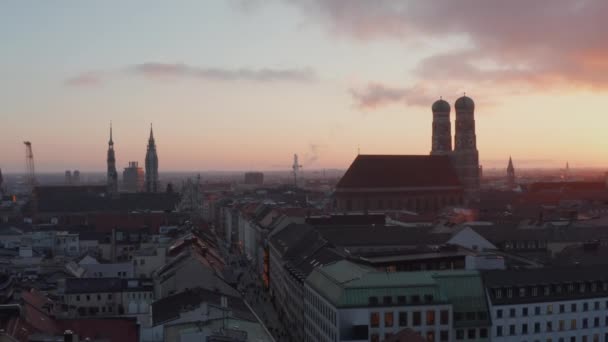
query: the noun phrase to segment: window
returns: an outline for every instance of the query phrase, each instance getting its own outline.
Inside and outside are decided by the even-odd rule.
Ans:
[[[441,330],[443,331],[440,331],[440,340],[441,342],[445,342],[449,341],[449,331],[445,330]]]
[[[384,319],[385,327],[392,327],[394,322],[393,321],[393,312],[385,312],[384,315]]]
[[[586,302],[584,303],[583,304],[583,311],[588,311],[589,307],[589,306],[587,302]]]
[[[600,325],[600,321],[599,317],[595,317],[594,320],[594,327],[599,327]]]
[[[548,332],[552,332],[553,330],[552,325],[552,321],[547,321],[546,324],[546,331]]]
[[[571,312],[576,312],[577,310],[577,305],[576,303],[572,303],[571,306]]]
[[[486,328],[480,328],[479,333],[479,337],[482,338],[487,338],[488,336],[488,332]]]
[[[496,309],[496,316],[497,318],[501,318],[503,317],[503,313],[502,309],[498,309],[497,311]]]
[[[535,322],[534,325],[534,333],[540,333],[540,324],[539,322]]]
[[[546,313],[549,315],[553,313],[553,308],[552,304],[548,304],[550,305],[547,305],[546,309]]]
[[[541,310],[540,306],[536,306],[535,309],[535,315],[539,315],[541,314]]]
[[[512,288],[508,288],[507,291],[507,296],[508,298],[512,298],[513,292]]]
[[[502,326],[497,326],[496,329],[496,336],[501,337],[499,336],[503,336],[503,331]]]
[[[565,321],[563,320],[559,320],[558,325],[558,330],[561,331],[565,330]]]
[[[420,296],[418,295],[413,295],[411,299],[412,302],[415,303],[420,303]]]
[[[370,326],[373,327],[379,327],[379,324],[380,316],[378,312],[372,312],[370,315]]]
[[[571,325],[570,329],[573,330],[575,330],[577,326],[577,322],[576,319],[572,319],[571,321]]]
[[[516,334],[516,326],[513,324],[509,326],[509,335],[511,335],[511,336]]]
[[[408,322],[407,321],[407,312],[400,312],[398,313],[399,325],[400,327],[404,327],[407,326]]]
[[[594,304],[594,310],[600,310],[600,303],[599,301],[595,301]]]
[[[476,337],[476,329],[468,329],[467,334],[468,339],[470,339],[474,340]]]
[[[526,289],[522,287],[522,288],[519,289],[519,297],[525,297],[526,295]]]
[[[457,330],[456,331],[456,340],[464,340],[464,338],[465,334],[463,329],[459,329]]]
[[[586,318],[585,317],[582,321],[582,328],[588,328],[588,319]]]
[[[390,296],[384,296],[383,299],[383,303],[384,305],[388,305],[392,304],[392,297]]]
[[[420,326],[421,324],[421,312],[417,311],[414,311],[413,314],[413,325],[416,326]]]
[[[528,315],[528,309],[529,308],[526,307],[522,308],[522,315],[523,317],[527,317]]]
[[[406,302],[406,297],[404,296],[398,296],[397,299],[398,304],[405,304]]]
[[[559,311],[560,313],[564,313],[565,311],[565,306],[564,304],[560,304],[559,307]]]
[[[521,330],[521,334],[527,334],[528,332],[528,326],[525,322],[524,324],[522,324]]]
[[[97,300],[101,301],[99,300],[101,300],[101,296],[99,293],[97,296]]]
[[[90,295],[86,295],[86,300],[89,301],[90,301]]]
[[[80,296],[78,295],[76,295],[76,301],[80,301]]]
[[[430,342],[434,342],[435,340],[435,335],[434,331],[428,331],[426,335],[426,340]]]
[[[516,312],[515,308],[511,308],[509,311],[509,315],[510,317],[514,317],[516,316]]]
[[[440,323],[441,325],[445,325],[449,324],[449,311],[447,310],[441,310],[440,313]]]
[[[379,334],[375,333],[372,333],[370,337],[370,341],[375,342],[380,342]]]
[[[435,311],[432,311],[430,310],[426,312],[426,325],[434,325],[435,323]]]
[[[532,296],[538,296],[538,289],[537,287],[533,287],[532,290]]]
[[[434,295],[426,295],[425,294],[424,299],[426,303],[430,303],[433,302],[434,297],[432,296]]]
[[[502,290],[500,289],[496,289],[495,292],[495,297],[498,299],[502,298]]]
[[[374,296],[368,298],[369,305],[378,305],[378,298]]]

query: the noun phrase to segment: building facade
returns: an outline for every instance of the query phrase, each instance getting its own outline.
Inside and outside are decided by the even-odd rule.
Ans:
[[[139,167],[138,162],[132,161],[128,163],[128,167],[124,169],[123,174],[123,189],[128,192],[141,192],[144,188],[144,173],[143,169]]]
[[[498,271],[488,272],[484,277],[493,325],[492,330],[492,341],[593,342],[608,341],[608,278],[603,267],[582,267],[575,267]]]
[[[430,342],[441,341],[489,341],[489,332],[490,324],[480,276],[476,271],[398,272],[390,273],[374,271],[346,261],[339,262],[315,269],[306,280],[304,299],[306,341],[381,341],[389,339],[403,329],[408,328],[414,331]]]

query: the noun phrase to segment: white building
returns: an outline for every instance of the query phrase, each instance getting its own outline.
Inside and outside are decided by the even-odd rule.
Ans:
[[[340,261],[323,267],[315,268],[306,281],[304,297],[305,311],[304,327],[307,341],[382,341],[406,328],[411,329],[430,341],[489,341],[489,321],[480,277],[476,271],[395,272],[391,273],[380,272],[354,264],[348,261]]]
[[[605,267],[581,267],[531,269],[523,270],[491,271],[484,275],[486,290],[493,324],[491,336],[493,341],[566,342],[601,342],[608,341],[608,277]]]

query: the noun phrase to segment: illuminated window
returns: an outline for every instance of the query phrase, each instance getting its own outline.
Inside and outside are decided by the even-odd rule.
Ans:
[[[373,327],[379,327],[380,316],[378,312],[372,312],[370,315],[370,326]]]
[[[426,325],[434,325],[435,323],[435,311],[427,311],[426,314]]]
[[[392,327],[394,322],[393,321],[393,312],[385,312],[384,315],[384,319],[385,327]]]

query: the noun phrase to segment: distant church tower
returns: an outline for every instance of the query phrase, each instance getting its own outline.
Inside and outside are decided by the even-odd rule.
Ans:
[[[511,156],[509,159],[507,170],[507,184],[509,189],[514,189],[515,187],[515,170],[513,164]]]
[[[456,170],[464,187],[465,195],[465,200],[470,203],[479,201],[479,189],[480,185],[479,174],[479,160],[478,151],[476,147],[476,140],[474,115],[475,105],[473,100],[465,95],[455,101],[456,118],[455,141],[455,148],[452,156]]]
[[[158,183],[158,160],[153,132],[151,124],[150,133],[145,161],[145,192],[157,192],[159,184]]]
[[[452,151],[452,140],[451,131],[450,112],[451,108],[448,102],[440,98],[432,106],[433,117],[432,130],[432,146],[431,155],[449,155]]]
[[[108,145],[109,145],[107,155],[107,183],[108,193],[112,194],[117,193],[118,189],[118,175],[116,170],[116,166],[114,146],[112,135],[112,125],[110,125],[110,137]]]

